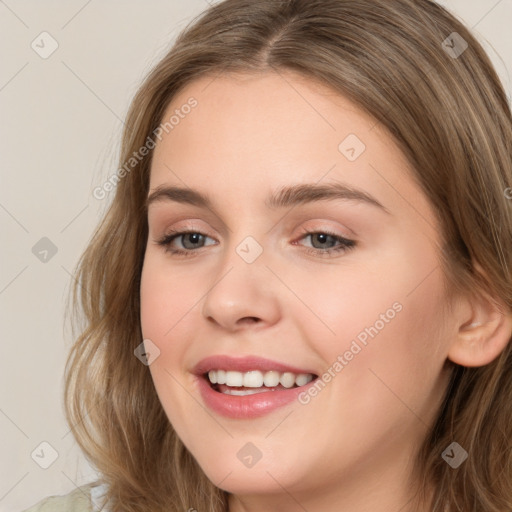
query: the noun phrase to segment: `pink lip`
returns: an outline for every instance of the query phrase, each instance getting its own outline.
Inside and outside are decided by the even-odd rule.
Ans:
[[[314,370],[308,369],[303,369],[256,356],[248,356],[235,358],[225,355],[218,355],[208,357],[202,360],[192,369],[192,373],[196,375],[202,375],[213,369],[231,370],[232,371],[247,372],[252,370],[269,371],[290,372],[298,374],[301,373],[309,373],[317,375]]]
[[[298,399],[298,395],[308,389],[308,387],[315,384],[317,379],[312,380],[307,385],[284,390],[268,391],[250,395],[240,396],[224,394],[213,389],[208,379],[201,375],[196,377],[200,392],[204,402],[213,411],[223,416],[236,419],[250,419],[259,417],[269,413]]]
[[[303,386],[272,391],[268,391],[250,395],[241,396],[224,394],[213,389],[208,379],[205,375],[210,369],[219,369],[246,372],[251,370],[289,372],[297,374],[303,373],[317,375],[314,371],[307,369],[302,369],[267,359],[253,356],[235,358],[227,356],[220,355],[206,358],[199,362],[192,371],[196,376],[197,385],[204,402],[213,411],[223,416],[236,419],[247,419],[256,418],[269,413],[298,399],[298,395],[306,390],[310,386],[315,384],[316,378]]]

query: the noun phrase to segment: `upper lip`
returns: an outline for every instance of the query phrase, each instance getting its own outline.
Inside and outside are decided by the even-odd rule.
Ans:
[[[253,370],[258,370],[263,372],[268,371],[290,372],[296,374],[309,374],[318,375],[310,369],[303,369],[276,361],[256,356],[233,357],[226,355],[213,355],[205,358],[198,362],[191,371],[196,375],[202,375],[210,371],[219,369],[231,371],[247,372]]]

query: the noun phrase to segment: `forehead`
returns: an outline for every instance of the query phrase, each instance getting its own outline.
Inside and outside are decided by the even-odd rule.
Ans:
[[[278,73],[250,74],[234,74],[202,77],[189,84],[172,100],[163,117],[163,124],[182,110],[189,110],[186,105],[190,98],[195,98],[197,105],[166,133],[156,150],[156,157],[163,151],[168,154],[184,153],[191,143],[195,143],[193,155],[189,153],[189,157],[209,155],[232,160],[240,156],[245,159],[252,157],[263,162],[267,158],[275,161],[279,152],[286,150],[286,160],[295,155],[296,160],[308,155],[315,159],[324,154],[329,158],[339,155],[338,145],[350,133],[369,143],[389,146],[392,141],[384,140],[378,129],[371,134],[376,125],[375,121],[361,109],[344,97],[324,85],[295,73],[282,71]]]

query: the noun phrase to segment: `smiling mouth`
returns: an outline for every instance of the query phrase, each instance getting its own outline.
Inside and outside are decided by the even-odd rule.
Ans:
[[[213,370],[202,375],[202,376],[209,384],[212,389],[219,393],[228,395],[243,396],[274,391],[295,389],[306,385],[318,378],[317,374],[294,374],[290,372],[281,372],[275,371],[261,372],[257,370],[242,373],[240,372]]]

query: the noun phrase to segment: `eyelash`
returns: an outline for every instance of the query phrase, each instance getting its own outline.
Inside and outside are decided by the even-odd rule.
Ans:
[[[325,250],[312,248],[306,248],[306,252],[323,257],[329,257],[334,254],[345,252],[357,246],[356,241],[348,239],[327,230],[315,231],[309,231],[303,228],[301,239],[305,238],[310,235],[319,234],[328,235],[341,244],[334,248],[329,248]],[[194,256],[198,253],[196,249],[191,249],[187,250],[171,248],[170,244],[178,237],[189,234],[196,234],[207,237],[208,236],[196,230],[172,231],[156,242],[157,244],[164,247],[166,252],[172,253],[170,254],[188,257]]]

